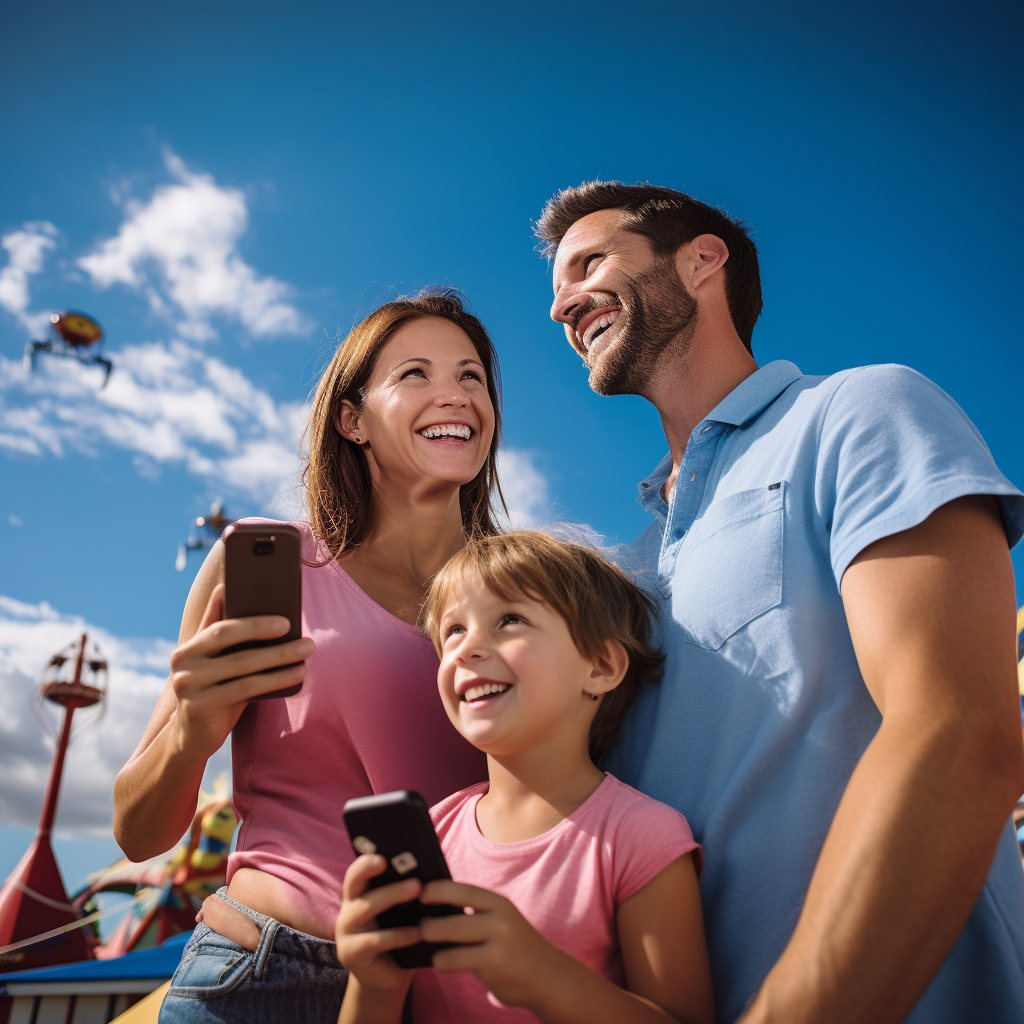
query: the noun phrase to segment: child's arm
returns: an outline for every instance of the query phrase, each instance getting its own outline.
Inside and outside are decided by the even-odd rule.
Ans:
[[[347,870],[343,885],[343,901],[336,923],[336,947],[339,960],[349,971],[350,975],[339,1018],[339,1024],[399,1024],[405,999],[413,973],[399,967],[388,954],[389,950],[414,944],[422,938],[418,927],[378,929],[375,920],[378,915],[393,906],[416,898],[422,885],[418,880],[412,879],[375,889],[368,889],[368,881],[385,871],[386,861],[379,855],[365,855],[357,858]]]
[[[429,882],[420,898],[422,903],[446,903],[473,908],[473,915],[423,919],[419,928],[427,941],[460,943],[459,947],[435,952],[433,966],[440,971],[470,970],[506,1005],[525,1007],[547,1024],[712,1024],[714,1012],[695,870],[689,853],[672,864],[619,908],[618,926],[630,991],[619,988],[543,938],[504,897],[479,888],[448,881]]]
[[[714,1024],[715,1012],[710,964],[704,931],[702,909],[693,853],[678,858],[645,886],[618,907],[616,923],[629,990],[652,1001],[688,1024]]]

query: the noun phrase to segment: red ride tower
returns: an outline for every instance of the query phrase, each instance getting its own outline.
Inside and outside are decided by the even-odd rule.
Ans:
[[[41,702],[49,701],[64,708],[63,725],[57,743],[36,837],[0,891],[0,972],[73,962],[91,958],[92,950],[84,926],[63,930],[82,918],[70,904],[50,842],[66,752],[71,738],[72,718],[76,710],[101,705],[105,698],[107,666],[94,644],[89,650],[87,634],[82,634],[81,638],[51,658],[37,695]],[[38,937],[38,941],[19,946],[23,940]]]

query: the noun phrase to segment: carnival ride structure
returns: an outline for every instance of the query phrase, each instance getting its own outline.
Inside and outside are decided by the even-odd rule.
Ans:
[[[72,727],[74,713],[90,708],[95,725],[106,699],[107,662],[85,633],[51,658],[36,693],[35,707],[45,725],[51,705],[64,711],[36,837],[0,890],[0,981],[4,973],[92,959],[108,959],[161,944],[171,936],[192,929],[203,899],[224,884],[228,851],[237,822],[224,779],[216,780],[213,794],[202,793],[188,835],[175,850],[138,865],[124,859],[88,877],[85,884],[69,898],[50,843],[66,756],[73,735],[80,735],[81,715]],[[106,943],[101,941],[97,921],[113,913],[126,914]],[[122,893],[133,897],[126,913],[124,900],[100,909],[96,898],[105,893]]]
[[[36,340],[28,342],[25,349],[25,362],[31,373],[37,370],[39,356],[43,354],[76,360],[81,364],[101,367],[105,371],[102,388],[108,383],[113,367],[112,362],[99,353],[104,333],[99,324],[89,316],[79,311],[53,312],[49,318],[54,335],[46,340]]]
[[[212,503],[208,515],[196,517],[187,539],[178,545],[175,568],[179,573],[186,568],[188,554],[193,551],[203,551],[212,546],[233,521],[225,516],[223,500],[217,499]]]

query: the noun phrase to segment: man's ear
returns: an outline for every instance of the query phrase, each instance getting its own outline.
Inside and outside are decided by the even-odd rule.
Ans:
[[[621,642],[611,639],[606,641],[601,650],[590,658],[591,664],[591,671],[586,687],[586,692],[593,697],[611,691],[620,684],[629,666],[629,657]]]
[[[676,255],[676,267],[681,279],[691,295],[713,275],[724,266],[728,259],[729,252],[725,242],[714,234],[702,234],[680,247]]]
[[[332,414],[332,421],[339,434],[351,441],[363,444],[367,439],[361,434],[361,412],[349,399],[343,399],[340,405],[336,407]]]

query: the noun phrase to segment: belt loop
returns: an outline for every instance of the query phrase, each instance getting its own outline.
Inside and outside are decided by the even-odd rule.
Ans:
[[[272,918],[267,918],[261,929],[260,940],[255,954],[254,977],[258,980],[262,980],[265,974],[268,965],[269,957],[277,931],[281,923]]]

